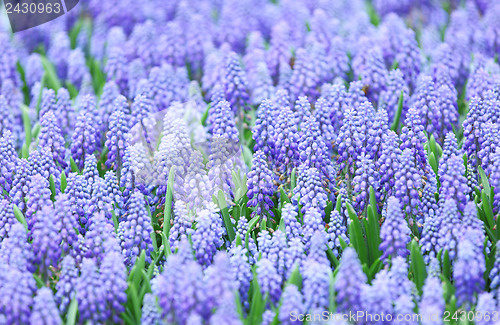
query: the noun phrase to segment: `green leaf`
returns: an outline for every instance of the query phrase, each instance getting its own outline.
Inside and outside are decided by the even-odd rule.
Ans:
[[[253,217],[248,224],[248,230],[245,236],[245,246],[248,252],[249,250],[249,236],[252,231],[259,220],[261,218],[258,216]]]
[[[257,279],[257,275],[254,269],[253,271],[252,292],[253,293],[252,297],[251,304],[248,316],[248,324],[251,325],[256,324],[260,324],[262,320],[262,315],[265,309],[266,301],[267,299],[264,300],[262,296],[260,286]]]
[[[327,256],[334,268],[336,268],[338,267],[340,263],[338,259],[333,252],[329,246],[327,244]]]
[[[23,152],[23,158],[28,158],[29,150],[31,143],[32,138],[31,127],[31,120],[29,116],[29,108],[25,105],[21,105],[21,112],[23,123],[25,134],[25,144],[24,142],[26,152]]]
[[[488,178],[485,173],[482,167],[481,166],[477,166],[479,167],[477,168],[480,175],[482,186],[483,184],[483,189],[485,190],[488,197],[490,197],[491,189]]]
[[[25,228],[27,232],[28,230],[28,228],[27,223],[25,217],[19,208],[14,203],[13,208],[15,217]]]
[[[201,118],[201,122],[203,126],[204,126],[208,125],[206,123],[208,117],[211,104],[208,104],[206,109]]]
[[[444,251],[443,262],[443,275],[448,279],[450,279],[451,275],[451,264],[448,250],[446,250]]]
[[[62,171],[60,179],[60,189],[63,194],[67,186],[67,180],[66,175],[64,171]]]
[[[38,274],[33,274],[33,276],[37,285],[37,289],[38,287],[39,289],[45,286],[45,284],[43,280],[42,280]]]
[[[141,305],[139,301],[139,297],[137,289],[133,283],[132,282],[128,282],[128,286],[127,293],[128,293],[127,297],[128,297],[127,301],[131,303],[132,309],[132,313],[137,323],[140,323],[141,315]]]
[[[165,238],[169,238],[170,224],[172,210],[173,188],[174,181],[175,177],[175,166],[172,166],[169,172],[168,180],[167,185],[166,200],[164,210],[163,235],[164,233],[165,237]]]
[[[336,207],[335,207],[339,214],[343,213],[342,212],[341,210],[342,206],[342,197],[340,193],[337,197],[336,203]]]
[[[58,77],[55,69],[51,62],[44,56],[41,56],[42,65],[43,65],[46,76],[47,87],[56,90],[56,91],[62,87],[60,81]]]
[[[77,314],[78,310],[78,302],[76,298],[77,297],[73,297],[69,306],[66,319],[66,325],[75,325],[76,323]]]
[[[221,210],[224,222],[227,232],[229,238],[231,242],[233,241],[235,237],[235,233],[233,225],[230,219],[226,200],[224,194],[222,190],[219,190],[217,195],[219,206]]]
[[[401,91],[398,102],[398,106],[393,122],[391,126],[391,130],[395,132],[397,132],[397,131],[399,127],[402,111],[403,106],[404,96],[403,91]]]
[[[296,186],[296,168],[293,168],[291,175],[291,191],[293,194],[293,191]]]
[[[301,276],[299,265],[296,263],[291,274],[287,281],[287,284],[294,284],[300,291],[302,287],[302,274]]]
[[[357,252],[360,259],[362,263],[368,263],[368,255],[367,250],[365,244],[363,233],[360,221],[357,216],[352,206],[348,202],[347,207],[348,213],[351,220],[349,227],[350,240],[353,246]]]
[[[285,192],[283,187],[280,187],[280,195],[281,201],[283,204],[286,203],[291,203],[291,202],[288,196]]]
[[[340,243],[340,244],[342,248],[342,250],[345,250],[348,246],[346,242],[340,237],[338,238]]]
[[[56,192],[56,188],[54,178],[55,177],[51,174],[49,178],[49,185],[51,192],[51,200],[53,201],[55,200]]]
[[[411,243],[411,247],[410,252],[411,268],[413,275],[415,284],[420,294],[422,294],[422,290],[427,274],[425,263],[422,255],[421,250],[415,238]]]
[[[492,229],[495,225],[492,208],[489,197],[486,193],[485,189],[483,189],[481,193],[482,202],[481,206],[486,218],[487,224],[490,229]]]
[[[371,265],[381,256],[381,252],[379,248],[380,244],[379,228],[378,215],[376,212],[373,212],[373,207],[371,204],[368,208],[368,221],[366,222],[367,226],[365,228],[366,233],[367,237],[367,241],[369,250],[369,260]]]
[[[433,152],[431,152],[428,156],[428,160],[431,167],[435,174],[436,175],[438,175],[438,165],[437,161]]]
[[[234,245],[239,246],[243,246],[242,240],[239,234],[237,235],[236,236],[236,244]]]
[[[243,158],[245,163],[249,168],[252,166],[252,162],[253,156],[250,150],[247,146],[243,146],[243,152],[242,150],[243,156]]]
[[[79,174],[80,173],[79,169],[76,164],[72,157],[70,157],[70,167],[73,173],[74,172]]]

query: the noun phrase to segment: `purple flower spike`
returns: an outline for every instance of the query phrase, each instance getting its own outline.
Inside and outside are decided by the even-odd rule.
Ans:
[[[336,209],[332,211],[330,218],[330,222],[328,224],[328,244],[337,258],[339,256],[341,245],[340,238],[347,244],[349,244],[349,239],[347,235],[347,228],[342,217]]]
[[[354,206],[358,212],[363,212],[365,208],[369,202],[370,190],[370,185],[374,190],[379,188],[379,174],[375,167],[374,161],[369,157],[363,153],[359,156],[356,162],[357,169],[356,170],[356,174],[352,181],[353,189],[353,194],[355,198]]]
[[[140,255],[142,250],[145,250],[146,256],[146,261],[151,262],[151,253],[153,249],[151,235],[153,232],[149,215],[145,206],[146,203],[142,194],[137,189],[132,195],[127,204],[124,220],[120,222],[119,229],[123,234],[121,245],[122,247],[122,252],[125,257],[127,266],[130,266],[134,264],[136,258]]]
[[[292,284],[288,284],[283,291],[281,309],[280,307],[278,318],[282,325],[292,325],[302,323],[297,320],[295,321],[291,320],[290,314],[294,313],[298,315],[304,313],[306,309],[303,302],[303,298],[301,293],[298,289],[296,285]]]
[[[63,324],[53,296],[51,289],[46,287],[42,287],[42,288],[38,290],[36,297],[34,298],[33,309],[30,318],[30,324]]]
[[[490,272],[489,277],[491,280],[490,287],[492,290],[496,290],[500,289],[500,245],[497,241],[496,247],[495,262]]]
[[[379,185],[385,192],[388,197],[394,194],[394,186],[397,181],[395,177],[396,173],[400,170],[401,165],[399,161],[401,155],[401,151],[399,148],[399,140],[397,134],[388,129],[382,137],[380,156],[376,163],[377,169],[379,170],[380,180]]]
[[[314,168],[310,168],[303,164],[302,163],[297,172],[297,184],[294,190],[292,199],[295,204],[299,203],[302,207],[301,212],[305,214],[309,209],[314,208],[323,215],[328,199],[328,195],[325,189],[319,169]]]
[[[362,304],[367,313],[367,319],[370,319],[368,315],[373,315],[377,313],[388,315],[393,313],[393,309],[392,302],[390,298],[391,294],[390,279],[387,270],[383,270],[377,273],[375,278],[372,282],[372,285],[364,284],[361,291],[361,298]],[[373,320],[368,323],[381,325],[387,323],[383,321],[378,321]]]
[[[104,303],[106,307],[105,318],[114,323],[118,323],[122,320],[120,316],[125,310],[125,304],[127,300],[127,296],[126,291],[128,287],[127,280],[127,270],[123,262],[122,255],[118,252],[110,251],[104,258],[100,270],[99,279],[104,290]]]
[[[255,125],[252,130],[252,138],[255,140],[254,151],[262,150],[266,156],[272,157],[274,155],[275,139],[275,119],[276,111],[275,104],[270,100],[263,100],[257,111],[257,118],[255,122]]]
[[[302,228],[300,223],[297,218],[298,215],[296,206],[290,203],[285,203],[282,209],[282,217],[284,221],[287,238],[289,240],[292,238],[301,238],[302,234]]]
[[[466,118],[463,123],[464,136],[464,140],[462,150],[468,155],[469,161],[472,161],[473,165],[477,166],[479,164],[478,159],[478,153],[480,149],[481,130],[481,126],[484,121],[483,105],[481,99],[477,97],[473,97],[469,104],[469,111]]]
[[[399,69],[395,69],[390,71],[387,78],[385,89],[381,91],[380,96],[378,103],[378,109],[385,109],[387,112],[389,121],[393,121],[395,115],[398,109],[398,105],[401,94],[403,95],[403,103],[402,116],[405,116],[408,109],[407,105],[409,100],[409,89],[402,73]]]
[[[425,282],[423,289],[423,293],[421,301],[418,307],[419,311],[422,315],[422,325],[431,325],[436,324],[431,315],[439,315],[443,313],[445,309],[445,302],[443,297],[443,293],[442,284],[438,277],[432,276],[428,276]]]
[[[17,155],[16,155],[14,139],[11,131],[6,130],[0,138],[0,190],[5,190],[8,194],[11,189],[13,180],[13,175],[15,170]]]
[[[32,229],[32,243],[34,251],[34,263],[39,266],[39,271],[45,279],[51,274],[50,267],[56,267],[61,254],[61,248],[60,243],[62,240],[61,232],[62,225],[61,220],[58,220],[53,208],[49,206],[44,206],[42,210],[37,212],[37,217]]]
[[[344,250],[334,286],[336,294],[337,310],[339,312],[348,312],[350,311],[354,312],[362,310],[361,295],[361,289],[367,281],[367,277],[364,273],[356,252],[353,248],[349,247]]]
[[[252,279],[252,274],[249,262],[247,255],[247,249],[242,246],[233,246],[229,251],[230,261],[232,273],[234,274],[236,283],[240,296],[242,302],[247,301],[248,297],[248,291],[250,287],[250,282]]]
[[[116,170],[122,166],[122,162],[125,148],[126,138],[129,128],[127,125],[127,119],[123,112],[118,110],[114,112],[110,117],[109,124],[109,130],[106,134],[106,139],[105,146],[109,149],[108,156],[106,163],[107,167]]]
[[[263,257],[261,260],[257,262],[257,278],[263,297],[269,295],[269,299],[274,303],[278,301],[281,295],[281,288],[282,280],[276,269],[271,261]]]
[[[401,149],[403,150],[409,148],[411,151],[411,157],[413,157],[415,167],[420,170],[426,171],[427,163],[427,156],[424,147],[424,143],[427,142],[427,137],[425,136],[424,129],[423,125],[421,123],[421,119],[417,110],[413,108],[410,108],[405,121],[405,125],[402,129],[400,137],[401,139]]]
[[[42,127],[41,128],[39,136],[39,141],[38,146],[44,150],[48,150],[51,154],[54,161],[58,163],[62,168],[66,168],[67,165],[65,161],[66,154],[65,141],[61,131],[59,127],[55,116],[53,111],[49,111],[44,115],[42,117],[40,123]]]
[[[251,170],[248,174],[248,182],[247,180],[248,193],[247,193],[249,200],[247,204],[248,207],[256,207],[254,214],[260,216],[262,220],[267,220],[267,215],[273,217],[274,215],[271,210],[274,205],[272,198],[274,192],[273,177],[272,171],[269,168],[265,154],[260,150],[254,154],[253,161],[253,165]]]
[[[75,285],[80,317],[80,321],[102,322],[106,319],[104,315],[107,311],[106,298],[106,288],[100,276],[96,263],[93,259],[86,259],[83,260],[81,267],[81,273],[76,281]]]
[[[495,315],[498,309],[497,305],[496,307],[496,302],[492,293],[485,292],[478,294],[478,300],[476,310],[478,311],[482,311],[483,316],[484,315],[488,315],[485,313],[489,313],[491,315]],[[479,319],[476,322],[477,325],[488,325],[492,323],[484,316]]]
[[[402,155],[399,159],[400,161],[400,167],[395,174],[395,180],[396,180],[394,188],[396,198],[398,198],[402,204],[405,212],[413,216],[417,214],[417,206],[420,200],[419,192],[422,188],[422,172],[416,168],[411,149],[408,148],[403,150]]]
[[[36,283],[31,273],[11,267],[2,271],[0,290],[0,314],[2,317],[5,324],[30,324],[31,307],[33,304],[33,296],[36,290]]]
[[[409,253],[408,249],[406,248],[411,239],[410,236],[410,230],[407,223],[400,203],[398,199],[394,197],[390,197],[387,202],[387,210],[385,220],[382,226],[380,235],[382,242],[379,247],[383,252],[381,259],[387,260],[388,256],[399,256],[406,257]]]
[[[459,156],[451,156],[440,168],[440,174],[442,174],[440,178],[441,186],[439,192],[440,196],[440,200],[454,199],[460,211],[463,211],[467,202],[467,192],[468,194],[467,180],[465,176],[465,167],[463,163],[463,159]],[[440,159],[446,158],[444,157]]]
[[[291,109],[287,106],[286,106],[280,110],[277,124],[275,130],[275,139],[274,143],[276,148],[275,156],[275,163],[280,174],[280,181],[287,181],[287,179],[291,174],[293,168],[297,167],[300,155],[298,147],[299,141],[299,134],[296,123],[294,123],[295,118]]]
[[[74,132],[72,136],[71,147],[70,145],[71,154],[75,162],[80,169],[83,168],[85,158],[87,154],[93,154],[97,148],[97,144],[95,124],[91,112],[82,111],[78,116]]]
[[[51,194],[49,187],[49,182],[38,174],[31,177],[29,184],[29,190],[27,196],[27,206],[26,217],[28,225],[28,229],[32,230],[35,224],[37,219],[36,212],[40,211],[45,206],[52,206],[52,201],[50,200]]]
[[[447,199],[441,204],[440,211],[439,216],[438,216],[440,224],[438,228],[439,229],[438,236],[438,249],[448,250],[450,259],[455,259],[458,243],[460,242],[463,235],[463,226],[462,228],[459,212],[457,208],[457,205],[454,199]]]
[[[299,48],[296,52],[296,56],[295,63],[292,74],[289,81],[289,90],[293,100],[294,100],[300,96],[306,96],[314,98],[319,94],[317,88],[320,82],[319,77],[316,73],[315,69],[314,60],[312,60],[311,55],[305,48]]]
[[[210,265],[218,249],[222,244],[222,219],[217,211],[215,206],[211,205],[205,210],[200,211],[197,220],[196,229],[192,235],[193,249],[198,263],[204,266]]]
[[[78,277],[78,269],[76,268],[75,261],[72,256],[66,256],[61,263],[61,273],[58,281],[56,285],[56,294],[55,298],[60,310],[61,314],[65,314],[70,303],[76,293],[75,288],[76,281]]]
[[[321,308],[325,309],[328,308],[329,302],[329,294],[331,270],[329,265],[322,264],[315,261],[305,263],[303,275],[304,277],[303,289],[304,297],[304,303],[306,310],[311,310],[315,308]]]
[[[385,88],[387,76],[387,71],[385,67],[381,48],[376,46],[373,46],[367,42],[360,42],[363,49],[357,53],[352,62],[355,78],[361,80],[364,86],[368,91],[368,98],[372,99],[374,102],[378,102],[381,91]]]
[[[467,239],[466,234],[463,240],[458,243],[457,256],[456,263],[454,267],[453,278],[456,291],[457,305],[466,307],[473,305],[477,302],[477,296],[484,288],[484,283],[483,274],[486,269],[485,260],[482,251],[478,253],[474,247],[474,243]]]
[[[249,99],[247,79],[245,72],[241,66],[240,59],[238,55],[234,52],[230,52],[226,58],[226,65],[225,84],[224,82],[225,90],[225,95],[227,99],[233,108],[233,110],[249,109],[248,102],[249,104]]]

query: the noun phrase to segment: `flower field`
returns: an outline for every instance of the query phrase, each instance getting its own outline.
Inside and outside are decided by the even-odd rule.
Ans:
[[[0,324],[254,325],[305,324],[500,325],[500,96],[500,4],[493,0],[115,0],[109,1],[81,0],[78,6],[57,19],[25,31],[12,34],[5,12],[0,11]]]

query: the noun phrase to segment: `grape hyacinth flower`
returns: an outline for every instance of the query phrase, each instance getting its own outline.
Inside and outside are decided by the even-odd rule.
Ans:
[[[453,199],[457,204],[459,210],[463,211],[467,202],[467,192],[468,194],[467,180],[465,176],[465,167],[463,163],[463,159],[459,156],[451,156],[441,170],[440,177],[441,186],[439,190],[440,200]]]
[[[64,169],[67,165],[65,161],[66,154],[65,141],[61,131],[57,123],[57,121],[53,111],[49,111],[44,115],[42,117],[40,123],[42,127],[40,131],[38,144],[41,150],[46,150],[50,152],[53,158],[54,162],[56,162]]]
[[[247,206],[250,207],[257,207],[253,214],[260,216],[261,221],[263,220],[267,220],[267,216],[274,217],[273,213],[271,210],[274,205],[272,198],[274,192],[273,177],[272,171],[269,169],[266,157],[262,150],[258,150],[253,157],[253,165],[251,170],[248,174],[248,179],[247,183],[248,191],[247,195],[249,199]]]
[[[474,248],[474,243],[467,239],[467,234],[463,240],[458,243],[457,256],[456,263],[454,267],[453,278],[456,290],[457,306],[470,306],[475,304],[477,300],[477,296],[484,288],[483,274],[486,269],[485,260],[482,251],[478,253]]]
[[[42,91],[42,96],[40,102],[40,108],[39,115],[40,119],[44,116],[49,112],[51,112],[55,113],[56,107],[56,95],[54,90],[45,88]]]
[[[401,139],[401,150],[407,149],[407,148],[411,150],[411,155],[414,160],[414,164],[417,169],[425,171],[427,164],[427,158],[426,153],[424,147],[424,143],[428,141],[424,133],[424,128],[421,121],[418,111],[414,108],[410,108],[405,121],[405,125],[402,129],[400,137]]]
[[[393,121],[397,111],[399,102],[401,96],[403,96],[403,101],[402,116],[404,117],[406,115],[408,100],[409,102],[409,89],[404,79],[404,75],[399,69],[395,69],[390,71],[387,77],[385,89],[381,91],[380,96],[378,103],[378,109],[385,109],[387,112],[389,121]]]
[[[339,257],[340,253],[341,244],[340,239],[341,239],[347,244],[349,244],[349,239],[347,235],[347,228],[345,224],[344,225],[344,220],[335,208],[330,215],[330,221],[328,224],[328,233],[327,237],[329,246],[332,250],[336,257]]]
[[[444,250],[448,250],[450,259],[455,259],[458,244],[461,240],[462,234],[462,229],[460,217],[456,201],[450,198],[445,200],[440,206],[439,219],[438,246]]]
[[[369,202],[370,192],[370,186],[374,189],[379,189],[379,174],[375,167],[374,161],[367,155],[363,153],[358,158],[356,162],[357,169],[356,170],[355,176],[352,181],[353,190],[353,194],[355,197],[354,207],[359,213],[363,212],[365,208]],[[375,192],[377,196],[377,192]]]
[[[127,280],[127,270],[123,261],[122,255],[118,252],[110,251],[103,259],[99,274],[99,279],[104,290],[102,302],[105,304],[106,315],[106,319],[116,323],[120,322],[120,314],[125,311],[125,304],[127,300],[127,296],[126,291],[128,287]]]
[[[8,194],[11,189],[16,162],[15,144],[12,132],[7,130],[2,135],[0,138],[0,190],[5,190]]]
[[[492,269],[491,270],[489,275],[490,281],[491,279],[490,288],[493,290],[499,290],[500,288],[500,245],[497,241],[496,247],[495,262]]]
[[[241,301],[243,302],[247,301],[248,295],[248,291],[250,287],[250,283],[252,279],[252,274],[249,262],[247,255],[247,249],[242,246],[236,245],[229,250],[229,259],[231,267],[232,272],[234,275],[237,289],[238,289]]]
[[[153,230],[148,212],[145,206],[146,203],[142,194],[136,189],[127,203],[126,211],[124,216],[124,220],[120,222],[119,229],[119,233],[123,234],[121,245],[123,254],[127,265],[130,266],[134,264],[136,258],[140,255],[142,250],[144,250],[146,254],[146,261],[150,262],[153,248],[151,236]]]
[[[381,149],[379,158],[376,160],[376,164],[380,177],[379,186],[386,194],[386,196],[390,196],[394,194],[394,186],[396,182],[395,174],[400,170],[401,166],[399,162],[401,154],[401,150],[399,148],[398,137],[396,133],[388,129],[382,137]]]
[[[141,324],[150,325],[157,325],[161,323],[161,318],[157,302],[156,296],[151,293],[146,293],[144,297],[143,302],[141,320]]]
[[[366,41],[360,41],[360,48],[364,48],[358,52],[357,55],[353,57],[352,64],[355,78],[361,80],[368,93],[367,97],[371,99],[375,102],[378,102],[380,93],[384,88],[386,84],[387,75],[387,71],[385,67],[381,49],[377,46],[373,46]]]
[[[385,324],[385,321],[378,321],[375,319],[372,320],[369,315],[374,315],[379,313],[385,315],[389,315],[393,313],[393,308],[391,298],[391,292],[390,279],[387,270],[382,270],[377,273],[374,280],[372,280],[372,285],[363,284],[361,288],[361,300],[363,307],[367,314],[366,319],[370,324]]]
[[[282,303],[279,313],[278,318],[282,325],[287,325],[300,324],[299,320],[293,321],[290,316],[293,313],[298,315],[304,313],[306,309],[303,302],[303,298],[301,293],[295,284],[288,284],[285,288],[282,295]]]
[[[285,233],[287,236],[288,241],[293,238],[302,238],[302,227],[300,223],[297,219],[298,215],[296,207],[290,203],[285,203],[282,209],[282,217],[284,221],[285,227]]]
[[[52,206],[52,201],[50,200],[51,194],[49,187],[49,182],[38,174],[31,177],[29,184],[29,189],[26,197],[27,199],[27,206],[26,217],[28,225],[28,229],[31,231],[36,222],[37,218],[36,213],[41,210],[45,206]]]
[[[69,256],[65,256],[61,263],[61,272],[58,281],[56,285],[56,293],[55,298],[57,303],[59,307],[59,311],[63,314],[66,312],[76,292],[75,289],[75,284],[78,277],[78,270],[76,266],[75,261],[73,257],[68,255]]]
[[[92,259],[84,258],[81,267],[81,273],[75,282],[76,298],[78,302],[80,318],[80,321],[102,322],[106,320],[105,314],[108,312],[106,303],[106,289],[100,275],[95,261]]]
[[[483,121],[483,107],[481,99],[477,97],[473,97],[470,101],[469,106],[469,110],[466,118],[463,122],[464,141],[463,143],[462,150],[467,154],[470,161],[472,161],[474,166],[477,166],[479,163],[477,155],[480,149],[481,129],[481,125]]]
[[[216,210],[215,206],[212,206],[207,209],[200,211],[197,218],[196,229],[192,235],[193,247],[197,261],[202,265],[207,266],[211,264],[218,247],[220,247],[222,243],[221,241],[222,233],[221,217]]]
[[[51,267],[56,267],[61,254],[61,245],[62,237],[60,232],[62,227],[61,220],[57,219],[57,216],[53,208],[49,206],[44,206],[41,210],[37,212],[37,216],[32,229],[32,244],[34,251],[34,262],[38,267],[44,279],[47,279],[51,272],[50,271]]]
[[[63,324],[58,310],[54,300],[54,297],[50,288],[43,287],[37,291],[37,294],[33,301],[33,308],[32,312],[30,316],[30,324],[52,324],[57,325]]]
[[[281,288],[282,280],[276,269],[271,261],[265,258],[263,258],[257,262],[257,278],[259,285],[261,289],[261,292],[264,297],[268,295],[270,300],[274,303],[278,301],[281,295]]]
[[[479,325],[486,325],[491,324],[490,319],[485,315],[495,315],[498,309],[497,304],[492,293],[484,292],[478,295],[476,310],[481,312],[483,316],[479,319],[477,319],[476,324]]]
[[[406,248],[411,239],[410,236],[410,230],[404,216],[401,204],[397,198],[393,197],[389,197],[387,201],[387,210],[385,220],[381,227],[380,236],[382,241],[379,247],[383,252],[381,259],[386,261],[389,256],[399,256],[406,257],[409,253],[408,249]]]
[[[361,289],[367,281],[367,278],[363,271],[356,252],[353,248],[349,247],[344,250],[334,286],[336,294],[337,310],[339,312],[347,312],[351,311],[353,312],[363,310],[361,299]]]
[[[296,50],[295,57],[295,62],[289,82],[289,91],[293,101],[300,96],[306,96],[314,98],[319,94],[317,87],[319,86],[320,80],[319,76],[316,74],[314,62],[311,53],[304,48],[301,47]]]
[[[225,95],[227,99],[233,108],[233,111],[243,109],[247,110],[250,107],[248,106],[249,100],[247,78],[244,70],[241,66],[239,56],[234,52],[230,52],[226,58],[226,63],[225,70],[226,70],[224,86],[225,90]]]
[[[422,178],[421,171],[416,168],[414,160],[411,150],[407,148],[403,150],[402,154],[399,159],[400,167],[396,172],[394,176],[396,180],[394,190],[395,197],[399,199],[404,208],[404,211],[410,215],[416,215],[417,206],[420,200],[419,196],[419,192],[422,188]]]
[[[306,310],[311,310],[317,308],[328,308],[329,302],[329,295],[331,271],[330,266],[326,264],[319,263],[315,261],[309,261],[304,265],[303,282],[304,306]]]
[[[109,129],[106,135],[106,139],[105,146],[109,149],[108,156],[106,162],[106,167],[116,170],[122,166],[122,162],[125,148],[126,138],[129,129],[127,125],[128,121],[123,112],[119,110],[112,112],[109,121]]]
[[[252,129],[252,137],[255,141],[254,150],[256,152],[262,150],[265,155],[269,157],[274,157],[275,139],[275,120],[274,120],[276,108],[274,103],[270,100],[264,100],[260,105],[257,111],[257,116],[254,127]],[[281,124],[279,119],[278,123]]]
[[[2,270],[0,289],[0,315],[3,316],[3,321],[7,324],[29,324],[31,311],[31,307],[33,304],[33,298],[36,288],[36,283],[31,273],[17,269],[13,267],[7,267],[3,272]]]
[[[300,155],[298,147],[299,139],[299,135],[296,123],[294,123],[294,116],[292,111],[287,105],[280,110],[278,117],[278,121],[275,127],[275,138],[274,143],[276,150],[274,155],[275,159],[276,168],[280,174],[280,181],[286,181],[294,168],[298,167],[298,163]]]
[[[304,215],[309,209],[313,208],[319,212],[321,216],[324,215],[324,210],[327,204],[328,196],[319,170],[313,167],[309,167],[305,164],[301,164],[297,173],[297,183],[293,193],[292,202],[297,205],[297,202],[302,207],[301,211]]]
[[[4,238],[8,237],[11,227],[17,223],[17,221],[14,214],[13,209],[12,203],[5,199],[0,199],[0,244]]]
[[[436,320],[432,318],[432,315],[440,315],[444,312],[445,308],[445,302],[443,296],[443,290],[442,285],[438,277],[432,276],[428,276],[425,282],[423,289],[423,295],[418,307],[419,311],[422,315],[422,325],[429,325],[436,324]]]
[[[93,154],[97,147],[97,142],[95,125],[95,121],[93,121],[93,116],[90,112],[82,111],[78,116],[70,147],[71,154],[78,168],[83,168],[85,157],[89,154]]]

